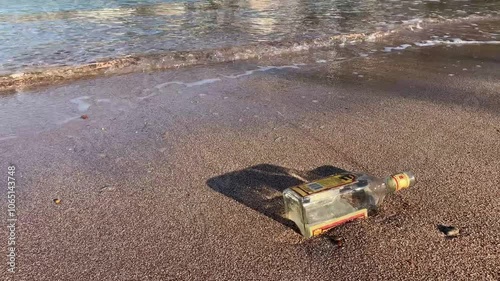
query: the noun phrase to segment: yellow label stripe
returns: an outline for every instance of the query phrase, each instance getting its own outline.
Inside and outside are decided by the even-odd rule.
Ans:
[[[364,209],[357,211],[332,220],[327,221],[327,222],[316,225],[310,228],[311,230],[312,235],[315,236],[319,235],[327,231],[332,228],[347,222],[350,221],[361,218],[367,218],[367,209]]]
[[[293,187],[292,190],[299,194],[300,196],[304,197],[308,195],[308,193],[307,193],[303,190],[299,187],[301,186],[295,186],[297,187]]]

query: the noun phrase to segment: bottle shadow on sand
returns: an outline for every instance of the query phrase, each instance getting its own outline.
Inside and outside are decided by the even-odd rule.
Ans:
[[[282,196],[282,192],[287,188],[302,184],[302,183],[316,180],[334,174],[345,172],[343,169],[328,165],[319,167],[309,171],[300,171],[270,164],[261,164],[240,170],[232,172],[212,178],[207,181],[207,185],[214,190],[243,204],[250,208],[267,216],[299,232],[293,222],[285,218],[284,213],[284,205]]]

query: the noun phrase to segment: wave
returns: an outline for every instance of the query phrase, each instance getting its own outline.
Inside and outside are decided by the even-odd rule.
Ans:
[[[0,76],[0,90],[8,90],[46,84],[66,80],[106,75],[151,71],[214,63],[218,63],[261,58],[303,52],[313,49],[331,47],[344,44],[348,42],[353,44],[366,40],[373,40],[378,37],[386,36],[386,32],[378,32],[367,35],[361,34],[340,35],[327,38],[316,39],[299,42],[283,42],[263,43],[251,45],[206,50],[186,51],[177,51],[146,55],[128,56],[120,58],[115,58],[77,66],[57,67],[43,69]]]
[[[205,50],[183,51],[174,51],[155,54],[133,55],[117,58],[112,58],[92,63],[74,66],[52,67],[0,76],[0,91],[10,91],[83,78],[111,75],[162,70],[189,66],[238,61],[243,60],[266,58],[276,56],[306,52],[310,50],[339,47],[344,47],[346,43],[351,44],[381,40],[387,36],[402,31],[414,31],[444,23],[453,23],[474,20],[490,20],[492,17],[476,16],[470,16],[460,19],[418,19],[407,21],[392,30],[375,32],[367,34],[363,33],[356,33],[297,41],[264,42],[256,44]],[[463,41],[435,42],[446,44],[473,44],[462,40]],[[391,49],[405,48],[409,46],[393,47]]]

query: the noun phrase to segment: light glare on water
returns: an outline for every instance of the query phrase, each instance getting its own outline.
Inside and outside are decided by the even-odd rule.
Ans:
[[[88,1],[62,0],[45,1],[37,0],[10,1],[0,6],[0,74],[7,74],[24,70],[55,66],[84,64],[102,59],[170,51],[211,49],[264,42],[288,40],[292,41],[340,34],[367,33],[379,30],[388,30],[401,23],[417,19],[434,18],[454,18],[472,15],[497,15],[500,4],[496,1],[425,1],[405,0],[399,1],[349,0],[335,1],[291,0],[273,1],[269,0],[185,1],[146,0]]]

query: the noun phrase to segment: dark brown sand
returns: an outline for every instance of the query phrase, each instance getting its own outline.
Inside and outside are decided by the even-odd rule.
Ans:
[[[0,278],[6,280],[498,280],[500,264],[499,244],[500,184],[500,50],[498,46],[436,47],[357,59],[258,72],[237,78],[226,77],[258,68],[252,61],[147,74],[134,74],[76,82],[68,85],[3,96],[1,100],[0,124],[1,186],[6,187],[7,164],[17,164],[17,273],[9,274],[4,263]],[[339,227],[322,237],[305,240],[281,217],[280,191],[298,182],[287,174],[293,171],[307,177],[309,172],[326,173],[335,168],[367,172],[380,177],[409,169],[417,175],[418,185],[389,198],[378,215]],[[462,231],[458,238],[448,239],[437,229],[440,224],[458,227]],[[2,255],[6,262],[7,229],[2,227]],[[192,84],[173,84],[154,87],[168,81],[199,82]],[[344,238],[343,249],[336,246],[335,237]],[[7,220],[4,206],[0,219]]]

